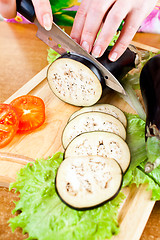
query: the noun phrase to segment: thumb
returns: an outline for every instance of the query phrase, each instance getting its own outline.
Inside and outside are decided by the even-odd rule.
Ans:
[[[5,0],[0,0],[0,14],[5,18],[9,18],[7,19],[12,18],[14,18],[16,15],[16,0],[7,0],[3,1]]]

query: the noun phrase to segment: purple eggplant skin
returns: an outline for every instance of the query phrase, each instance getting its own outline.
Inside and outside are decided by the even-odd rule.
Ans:
[[[156,136],[160,139],[160,54],[158,54],[150,59],[144,66],[142,69],[140,76],[140,85],[142,96],[143,98],[146,111],[146,134],[147,134],[146,138],[147,140],[147,136]]]
[[[112,48],[113,47],[108,47],[106,51],[104,53],[100,58],[97,58],[98,61],[111,72],[114,76],[115,77],[120,81],[129,71],[136,67],[136,66],[138,62],[136,64],[138,53],[135,47],[134,51],[132,50],[134,47],[131,49],[128,47],[118,60],[114,62],[111,62],[108,58],[108,56]]]

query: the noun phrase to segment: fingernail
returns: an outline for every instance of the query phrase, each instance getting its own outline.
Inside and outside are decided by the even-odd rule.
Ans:
[[[52,21],[51,17],[49,13],[45,13],[47,14],[43,15],[43,24],[44,28],[48,31],[50,31],[52,27]]]
[[[93,49],[92,54],[95,58],[96,58],[100,57],[101,51],[101,47],[99,46],[97,46]]]
[[[115,61],[116,60],[118,55],[117,52],[113,52],[109,58],[111,61]]]
[[[84,48],[88,53],[90,48],[89,45],[86,41],[85,41],[83,41],[81,47],[82,45],[83,50]]]

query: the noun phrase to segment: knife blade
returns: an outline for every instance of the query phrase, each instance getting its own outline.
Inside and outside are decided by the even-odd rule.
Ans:
[[[84,56],[91,60],[100,71],[105,81],[105,84],[110,88],[125,95],[126,95],[125,91],[121,84],[120,83],[112,74],[112,73],[99,62],[90,54],[88,53],[77,43],[66,33],[58,26],[53,22],[52,25],[52,29],[49,31],[45,30],[40,24],[36,18],[34,7],[31,0],[16,0],[17,7],[17,11],[30,21],[37,25],[38,29],[36,36],[54,50],[61,55],[67,52],[67,51],[76,53]]]

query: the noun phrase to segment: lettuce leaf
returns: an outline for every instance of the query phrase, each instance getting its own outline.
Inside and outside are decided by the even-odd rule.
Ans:
[[[48,49],[48,53],[47,60],[49,64],[50,64],[56,60],[57,58],[61,56],[61,55],[56,52],[56,51],[51,48]]]
[[[142,166],[137,167],[133,170],[128,170],[124,177],[123,186],[123,187],[127,186],[131,186],[132,184],[136,184],[137,188],[138,187],[142,184],[146,184],[148,185],[147,190],[151,190],[152,191],[152,195],[151,199],[155,201],[156,201],[160,200],[160,167],[158,167],[150,173],[145,173],[144,168],[145,161]]]
[[[128,114],[126,112],[127,122],[127,136],[126,141],[129,147],[131,154],[131,163],[129,169],[133,170],[134,169],[142,162],[146,160],[147,156],[145,138],[145,121],[141,119],[138,115]]]
[[[154,163],[159,157],[160,159],[160,139],[156,138],[158,137],[153,136],[152,137],[148,137],[147,142],[146,149],[147,147],[147,154],[149,162]]]
[[[151,136],[150,136],[147,138],[146,147],[148,160],[145,166],[145,172],[149,173],[150,172],[154,170],[152,169],[158,168],[156,167],[160,166],[160,138],[157,136],[153,136],[155,135]]]
[[[131,162],[130,166],[128,170],[124,176],[123,183],[123,187],[128,186],[135,183],[138,188],[140,184],[148,184],[148,190],[152,190],[152,200],[160,200],[160,166],[159,166],[149,173],[146,173],[145,170],[146,163],[149,161],[152,162],[156,160],[154,159],[160,156],[159,151],[160,151],[159,142],[157,139],[153,138],[146,142],[145,141],[145,121],[140,118],[139,116],[131,114],[126,114],[128,122],[127,133],[127,138],[126,140],[130,149],[131,155]]]
[[[46,160],[42,159],[32,163],[27,164],[24,168],[22,168],[18,174],[16,182],[15,182],[10,185],[10,189],[15,188],[17,192],[20,192],[20,200],[17,202],[13,214],[18,210],[22,211],[19,215],[9,220],[13,232],[18,227],[23,228],[23,233],[28,232],[29,236],[28,240],[37,239],[44,240],[71,240],[78,239],[76,240],[86,239],[91,240],[111,238],[115,234],[119,233],[119,226],[117,220],[119,207],[124,198],[124,193],[119,193],[116,198],[100,207],[90,210],[82,211],[78,211],[70,208],[61,201],[58,196],[55,189],[55,176],[58,168],[63,159],[63,153],[58,153]]]

